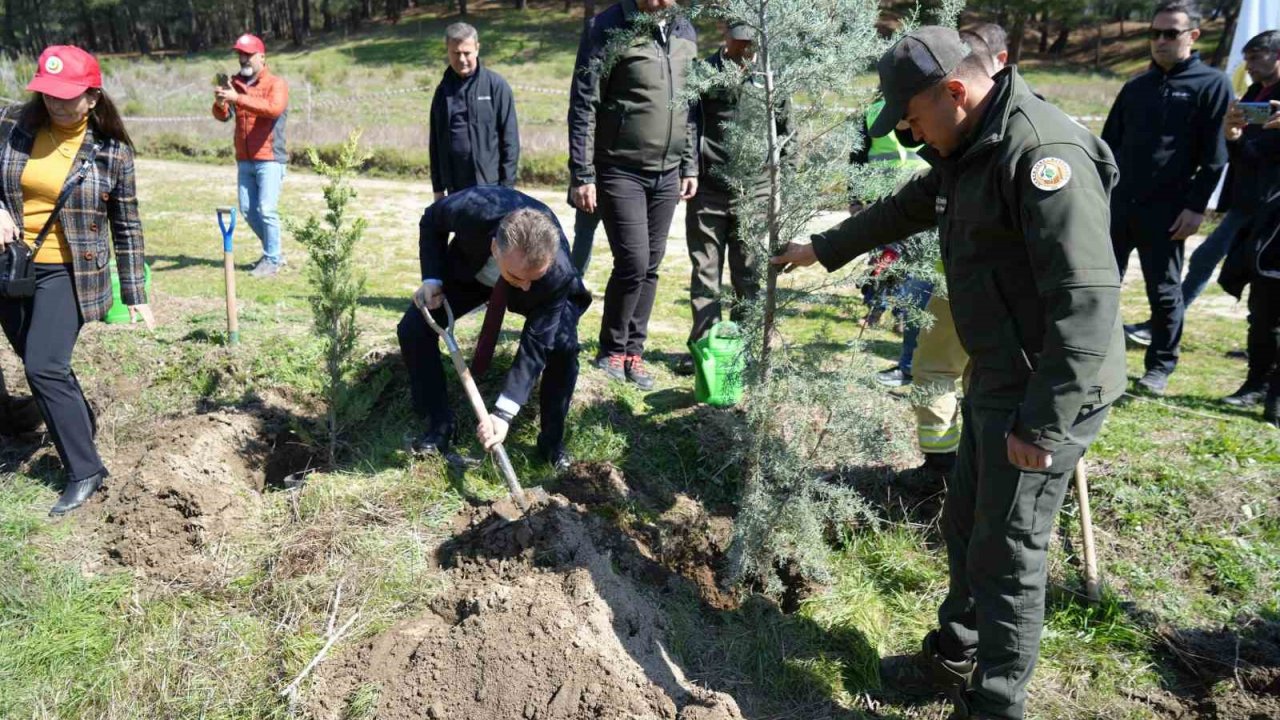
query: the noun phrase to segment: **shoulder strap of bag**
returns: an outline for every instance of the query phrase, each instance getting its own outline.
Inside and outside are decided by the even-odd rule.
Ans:
[[[41,247],[69,196],[84,180],[93,164],[99,151],[102,147],[100,143],[94,143],[90,148],[84,160],[81,164],[74,179],[65,185],[44,225],[38,235],[33,246],[32,255],[38,253]]]

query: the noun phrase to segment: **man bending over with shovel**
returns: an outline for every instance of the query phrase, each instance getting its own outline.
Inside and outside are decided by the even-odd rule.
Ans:
[[[503,442],[514,419],[528,399],[539,375],[543,376],[540,405],[542,426],[536,447],[543,458],[560,471],[570,463],[563,446],[566,419],[578,375],[578,320],[592,300],[569,258],[569,245],[552,211],[544,204],[516,190],[501,186],[478,186],[454,193],[427,207],[420,221],[420,258],[422,282],[398,327],[399,344],[409,372],[413,409],[425,422],[425,432],[411,443],[413,452],[421,454],[447,454],[454,434],[454,419],[449,404],[437,333],[428,326],[421,309],[426,308],[441,327],[447,326],[446,302],[457,317],[488,302],[485,320],[470,371],[482,376],[491,357],[506,307],[526,317],[517,353],[486,424],[482,419],[478,430],[487,449]]]

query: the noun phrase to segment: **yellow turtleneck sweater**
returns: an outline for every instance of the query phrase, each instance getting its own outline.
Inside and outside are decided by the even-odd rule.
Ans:
[[[71,170],[74,159],[85,137],[88,123],[88,117],[75,126],[64,127],[51,123],[37,130],[30,158],[21,177],[21,186],[23,194],[24,240],[32,248],[52,210]],[[34,259],[35,263],[68,264],[73,262],[72,252],[65,239],[61,222],[55,222]]]

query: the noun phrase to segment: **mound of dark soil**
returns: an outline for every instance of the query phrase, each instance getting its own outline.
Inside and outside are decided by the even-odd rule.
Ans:
[[[374,686],[379,690],[373,716],[390,720],[414,718],[564,720],[582,718],[668,718],[682,720],[729,720],[742,717],[734,699],[690,684],[663,646],[666,619],[646,590],[618,569],[599,537],[604,527],[559,496],[530,512],[527,521],[510,522],[497,514],[476,513],[467,518],[462,532],[443,547],[440,554],[448,586],[423,615],[397,625],[321,667],[313,690],[310,710],[317,718],[342,718],[353,695]]]

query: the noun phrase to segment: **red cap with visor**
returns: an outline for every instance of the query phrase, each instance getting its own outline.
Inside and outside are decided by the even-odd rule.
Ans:
[[[63,45],[55,45],[45,49],[39,57],[36,75],[25,89],[65,100],[74,99],[82,94],[89,88],[102,88],[102,78],[99,63],[93,55],[75,46]]]
[[[265,53],[266,49],[263,41],[255,35],[246,33],[240,36],[233,47],[233,50],[250,54]]]

